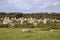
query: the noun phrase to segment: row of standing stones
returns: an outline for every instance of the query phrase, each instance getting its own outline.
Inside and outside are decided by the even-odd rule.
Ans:
[[[43,19],[39,18],[41,19],[31,18],[17,18],[19,19],[13,18],[9,19],[9,17],[4,17],[3,22],[3,24],[6,24],[14,22],[11,20],[15,20],[19,22],[21,23],[19,24],[23,24],[25,20],[26,21],[29,23],[32,23],[33,25],[37,25],[37,23],[43,22],[41,23],[45,24],[49,21],[56,22],[54,21],[59,22],[60,22],[60,20],[54,19],[49,19],[45,18]]]
[[[32,24],[36,26],[37,24],[35,21],[37,20],[39,22],[43,22],[43,24],[46,24],[49,19],[44,18],[42,21],[42,19],[38,19],[38,20],[34,18],[35,19],[31,18],[27,18],[29,19],[24,18],[20,18],[16,20],[15,18],[16,21],[20,21],[20,25],[21,24],[25,21],[29,22],[30,23],[34,23]],[[9,27],[13,27],[15,25],[11,22],[14,22],[8,18],[10,17],[6,18],[8,17],[4,17],[3,22],[3,24],[8,24]],[[24,28],[23,30],[22,28],[22,32],[31,32],[32,30],[28,28]],[[52,29],[48,31],[54,32],[57,30],[54,29]],[[60,20],[55,19],[53,20],[52,21],[52,22],[56,21],[59,22]],[[13,19],[14,19],[14,18],[13,17]]]

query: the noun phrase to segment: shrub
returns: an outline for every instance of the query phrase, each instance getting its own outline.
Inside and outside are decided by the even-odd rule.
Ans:
[[[0,24],[0,28],[8,28],[8,25],[6,24],[2,25],[4,24]]]

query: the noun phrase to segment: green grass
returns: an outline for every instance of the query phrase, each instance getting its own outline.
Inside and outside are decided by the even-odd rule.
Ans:
[[[51,32],[48,30],[43,31],[39,28],[32,28],[32,31],[31,32],[27,32],[26,34],[26,32],[22,32],[22,28],[0,28],[0,40],[60,40],[60,30],[59,30],[56,32]]]

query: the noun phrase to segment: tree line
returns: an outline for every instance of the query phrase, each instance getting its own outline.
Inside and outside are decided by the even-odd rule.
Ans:
[[[42,13],[26,13],[26,14],[19,12],[14,12],[8,13],[4,12],[0,12],[0,18],[3,17],[7,17],[14,18],[14,17],[18,18],[22,17],[29,18],[29,17],[36,18],[53,18],[54,19],[55,18],[60,19],[60,13],[46,13],[48,12]]]

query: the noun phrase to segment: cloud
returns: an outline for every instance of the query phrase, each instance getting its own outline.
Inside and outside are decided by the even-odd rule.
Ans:
[[[50,0],[49,2],[45,2],[42,6],[39,6],[39,8],[46,8],[50,6],[52,2]]]
[[[13,6],[22,10],[28,10],[33,8],[36,7],[39,9],[40,8],[45,8],[49,7],[53,5],[53,6],[58,4],[58,2],[54,2],[54,3],[50,0],[45,0],[47,1],[41,0],[10,0],[7,2],[11,5],[13,5]]]
[[[10,0],[7,2],[11,5],[13,5],[13,6],[22,10],[26,10],[30,9],[36,5],[40,3],[41,0]]]
[[[57,2],[55,2],[51,5],[55,6],[53,5],[58,5],[60,3]]]
[[[43,0],[33,0],[32,0],[34,4],[38,4],[41,3],[39,2]]]
[[[35,12],[40,11],[38,12],[43,11],[47,11],[47,9],[51,11],[50,9],[51,9],[58,10],[60,7],[59,3],[60,1],[56,0],[4,0],[2,1],[0,0],[0,10],[5,11],[13,11],[26,12]],[[54,10],[52,10],[52,11],[53,11]]]
[[[58,2],[54,2],[54,3],[51,1],[47,2],[46,2],[41,6],[38,7],[41,8],[45,8],[58,5],[59,3]]]

